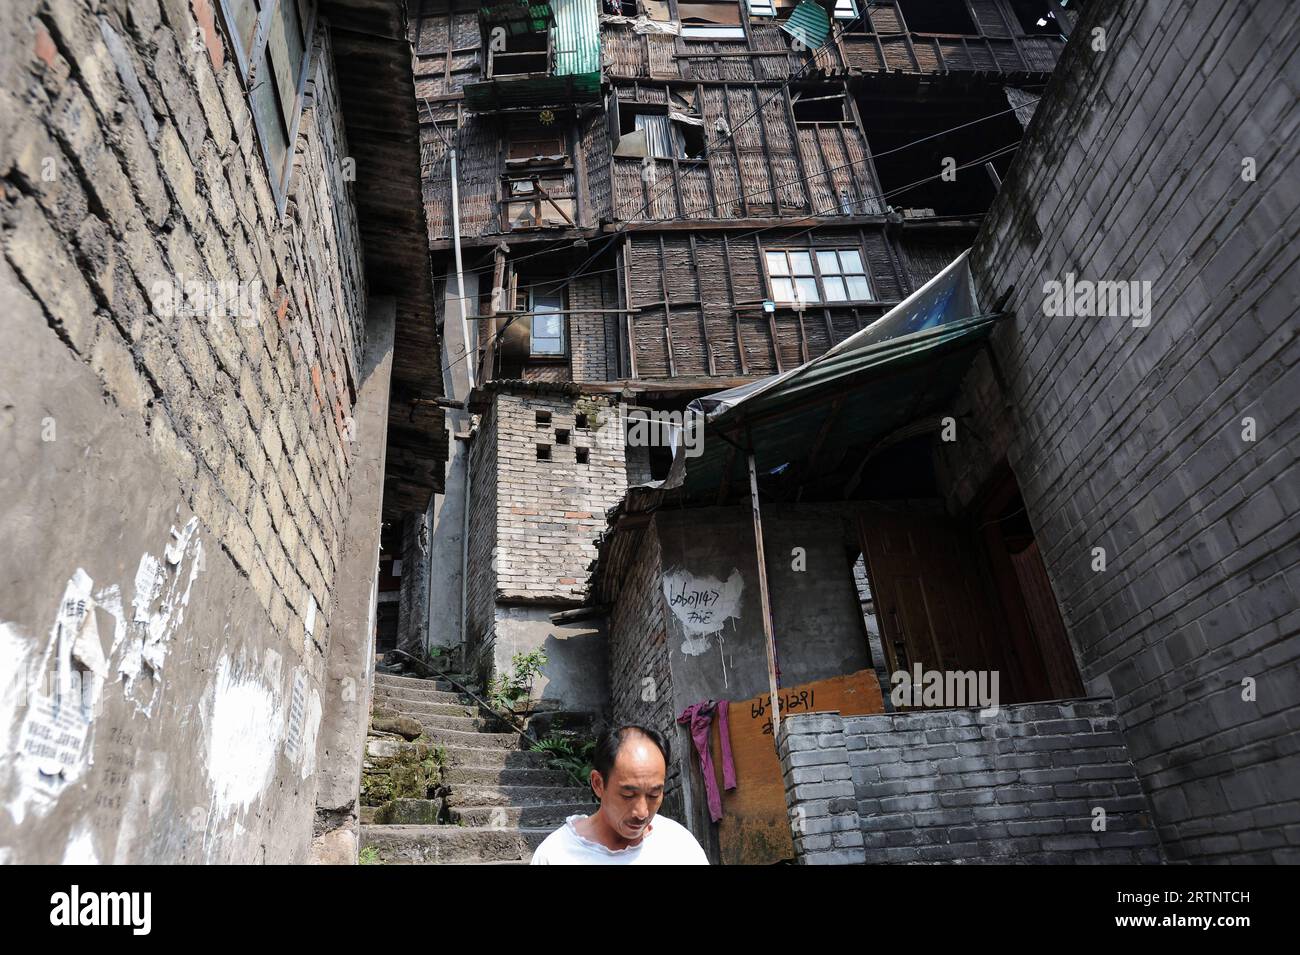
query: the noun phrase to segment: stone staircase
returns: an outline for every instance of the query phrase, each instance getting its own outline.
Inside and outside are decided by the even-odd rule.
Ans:
[[[395,864],[527,864],[535,847],[569,815],[593,813],[596,805],[588,788],[571,786],[564,772],[548,769],[545,754],[525,751],[521,738],[451,683],[377,672],[363,775],[361,846],[362,861]],[[458,674],[452,678],[469,686]]]

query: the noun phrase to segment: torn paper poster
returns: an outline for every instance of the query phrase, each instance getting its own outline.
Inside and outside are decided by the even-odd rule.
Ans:
[[[194,516],[180,529],[173,527],[161,561],[149,552],[142,555],[135,575],[132,613],[126,645],[117,666],[119,676],[126,686],[126,696],[136,707],[137,711],[149,715],[161,685],[159,678],[174,635],[183,622],[193,585],[203,565],[203,547],[197,536],[198,518]]]
[[[93,580],[80,567],[68,582],[58,608],[41,665],[30,688],[16,748],[18,790],[11,799],[10,810],[16,823],[21,823],[29,810],[47,810],[69,785],[80,779],[91,760],[89,740],[103,674],[106,669],[94,611]]]
[[[286,754],[291,762],[297,763],[300,758],[307,704],[307,675],[304,668],[299,667],[295,670],[288,714],[288,723],[285,735],[286,742],[285,747]]]

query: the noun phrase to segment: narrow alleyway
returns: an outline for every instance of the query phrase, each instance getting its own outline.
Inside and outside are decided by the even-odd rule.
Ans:
[[[375,863],[414,863],[527,864],[535,847],[570,814],[592,812],[590,789],[572,786],[564,771],[548,769],[546,754],[527,751],[522,737],[514,731],[500,732],[502,721],[484,714],[475,699],[448,682],[378,673],[376,677],[364,772],[362,816],[361,861]]]

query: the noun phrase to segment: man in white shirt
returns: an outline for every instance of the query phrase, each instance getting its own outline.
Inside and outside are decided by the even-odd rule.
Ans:
[[[592,816],[572,815],[535,850],[532,865],[581,864],[630,865],[665,864],[708,865],[707,857],[689,830],[669,818],[655,815],[663,800],[669,744],[659,732],[643,726],[629,725],[604,733],[597,744],[590,781],[601,807]]]

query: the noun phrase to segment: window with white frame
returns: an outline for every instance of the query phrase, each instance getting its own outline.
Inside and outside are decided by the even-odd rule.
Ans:
[[[834,17],[837,19],[853,19],[857,17],[858,13],[855,2],[855,0],[836,0],[834,11]]]
[[[775,0],[749,0],[749,11],[751,15],[772,17],[776,16]]]
[[[544,293],[533,289],[530,293],[531,330],[530,339],[530,355],[542,357],[561,357],[565,355],[564,313],[564,297],[562,292]]]
[[[872,300],[872,292],[860,249],[815,248],[810,249],[768,250],[765,254],[773,301],[783,304],[829,304]]]
[[[293,144],[297,134],[310,55],[311,37],[315,28],[316,6],[314,0],[220,0],[221,13],[247,95],[261,151],[278,210],[283,211],[292,170]]]

